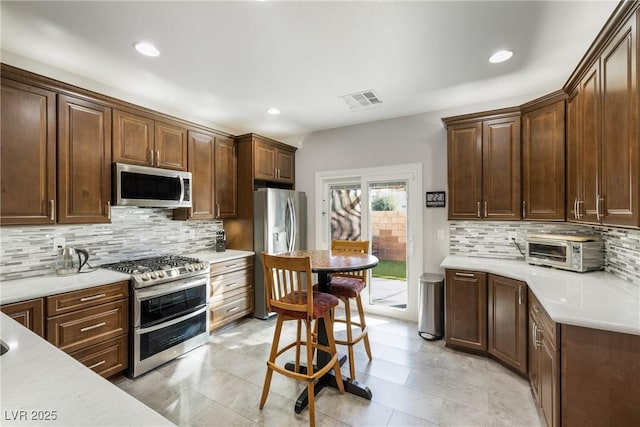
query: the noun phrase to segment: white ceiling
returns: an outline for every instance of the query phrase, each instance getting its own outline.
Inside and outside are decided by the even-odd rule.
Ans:
[[[330,128],[498,100],[521,98],[523,102],[561,88],[617,4],[613,1],[537,1],[411,2],[389,1],[367,2],[289,2],[264,1],[198,2],[1,2],[2,61],[155,109],[236,134],[254,132],[281,139]],[[379,106],[354,113],[338,97],[372,88],[384,103]],[[142,57],[131,46],[140,39],[153,42],[162,53],[158,58]],[[490,64],[487,57],[502,47],[515,51],[514,57],[504,64]],[[264,110],[275,105],[283,114],[269,117]]]

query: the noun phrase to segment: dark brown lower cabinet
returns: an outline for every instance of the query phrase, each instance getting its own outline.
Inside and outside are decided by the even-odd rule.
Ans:
[[[488,274],[488,350],[491,355],[510,367],[525,375],[527,371],[527,283],[496,275]]]
[[[640,336],[573,326],[563,324],[561,328],[561,354],[562,426],[613,426],[620,427],[640,426]]]
[[[446,270],[445,295],[446,299],[445,318],[445,340],[447,346],[466,349],[478,353],[486,353],[487,349],[487,273],[458,270]]]
[[[38,335],[44,338],[44,300],[40,298],[3,305],[0,309],[1,311]]]

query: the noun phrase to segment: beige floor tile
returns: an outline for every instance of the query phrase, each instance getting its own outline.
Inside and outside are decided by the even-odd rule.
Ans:
[[[316,425],[321,426],[455,426],[540,427],[540,421],[534,406],[528,381],[492,360],[446,348],[443,341],[428,342],[418,337],[416,323],[398,321],[378,316],[367,316],[374,361],[369,361],[362,342],[355,346],[357,380],[372,389],[372,401],[348,394],[340,395],[336,389],[324,388],[316,397]],[[310,413],[306,407],[299,415],[294,412],[295,401],[307,384],[274,373],[268,399],[262,411],[258,407],[264,381],[267,360],[273,336],[275,319],[261,320],[249,318],[213,334],[207,344],[134,380],[121,376],[111,379],[116,385],[180,426],[308,426]],[[295,322],[288,322],[284,325],[282,343],[295,337]],[[293,350],[278,358],[279,364],[293,359]],[[349,375],[348,362],[340,369],[345,376]],[[339,351],[346,355],[346,348],[339,346]]]

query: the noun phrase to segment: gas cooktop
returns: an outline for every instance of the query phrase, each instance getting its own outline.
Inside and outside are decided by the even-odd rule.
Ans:
[[[135,287],[144,287],[158,284],[189,277],[200,274],[208,274],[210,267],[208,262],[195,258],[172,255],[145,258],[102,265],[101,267],[129,274]]]

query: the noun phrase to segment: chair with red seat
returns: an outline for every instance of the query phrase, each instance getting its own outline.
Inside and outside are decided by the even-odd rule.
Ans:
[[[336,383],[341,394],[344,390],[333,332],[333,326],[330,314],[332,309],[338,305],[339,300],[330,294],[307,290],[312,290],[312,271],[309,257],[288,257],[266,254],[262,252],[265,282],[267,293],[267,304],[269,311],[278,313],[273,341],[267,366],[267,370],[259,409],[263,409],[268,395],[273,371],[295,379],[307,382],[307,389],[310,425],[315,427],[314,382],[332,369],[336,372]],[[294,319],[297,323],[296,340],[279,348],[279,344],[283,323]],[[288,370],[283,366],[276,364],[276,358],[288,350],[295,347],[295,371]],[[312,322],[321,318],[324,320],[327,336],[327,345],[318,342],[318,335],[312,332]],[[313,361],[315,349],[331,354],[328,363],[314,371]],[[306,373],[302,373],[300,367],[300,354],[301,346],[306,346]],[[306,334],[305,341],[301,339],[301,322],[305,323]]]
[[[367,281],[367,273],[365,269],[359,271],[335,273],[331,275],[331,294],[339,298],[344,303],[345,309],[345,319],[340,319],[334,318],[334,322],[346,323],[347,340],[336,340],[337,344],[348,346],[348,353],[350,373],[351,379],[355,379],[355,366],[353,346],[359,342],[364,340],[364,346],[369,360],[373,360],[368,337],[368,333],[361,296],[361,291],[366,287]],[[350,251],[362,253],[369,253],[369,241],[332,240],[331,245],[332,252],[343,251]],[[355,299],[359,316],[359,322],[351,321],[350,300]],[[352,329],[354,325],[360,327],[360,333],[354,337]]]

